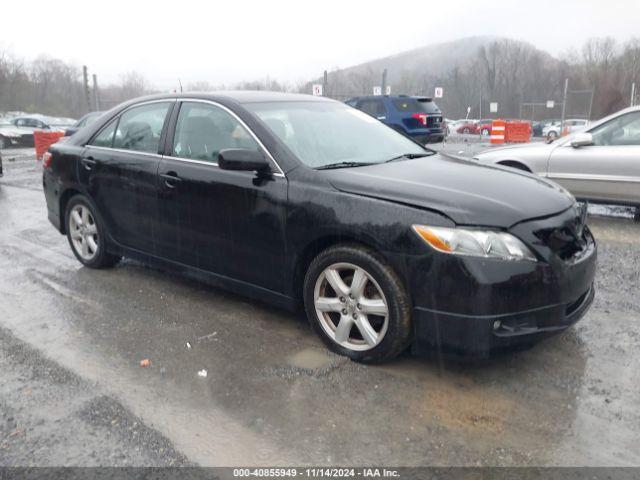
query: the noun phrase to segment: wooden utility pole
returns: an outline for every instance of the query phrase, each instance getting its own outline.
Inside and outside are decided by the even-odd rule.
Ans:
[[[328,75],[327,70],[324,70],[323,77],[323,90],[322,92],[323,96],[328,96]]]
[[[386,67],[383,71],[382,75],[381,94],[384,95],[386,94],[387,78],[387,71]]]
[[[566,112],[566,107],[568,91],[568,84],[569,80],[567,77],[565,80],[562,108],[561,119],[561,132],[564,127],[565,118]]]
[[[87,111],[91,111],[91,103],[90,92],[88,74],[88,67],[85,65],[83,65],[83,77],[86,101]]]
[[[97,75],[93,73],[92,79],[93,77],[93,89],[94,107],[94,111],[98,111],[100,110],[100,106],[99,93],[97,81]]]

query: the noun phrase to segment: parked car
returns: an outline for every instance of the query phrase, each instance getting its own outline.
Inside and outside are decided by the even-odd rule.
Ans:
[[[77,132],[79,129],[89,125],[99,118],[104,112],[100,111],[93,111],[95,112],[90,112],[86,114],[78,120],[75,124],[70,127],[66,128],[65,132],[65,136],[70,136]]]
[[[542,136],[547,138],[548,141],[552,141],[566,134],[578,131],[584,128],[589,124],[588,120],[582,119],[566,119],[563,124],[559,121],[552,123],[543,128],[542,132]]]
[[[463,120],[457,125],[456,132],[459,134],[479,134],[478,125],[478,120]]]
[[[618,112],[592,124],[583,132],[577,132],[548,144],[540,143],[519,145],[496,149],[479,154],[476,158],[483,163],[496,163],[532,172],[557,182],[565,187],[578,198],[594,202],[640,206],[640,125],[640,107],[632,107]],[[636,209],[637,216],[640,216],[640,209]]]
[[[442,142],[444,138],[443,117],[441,111],[432,99],[428,97],[412,97],[403,95],[387,96],[373,96],[355,97],[344,103],[363,111],[368,114],[408,137],[422,144]]]
[[[16,117],[10,120],[10,123],[22,133],[24,143],[31,146],[33,145],[33,133],[35,130],[58,131],[63,132],[75,123],[74,119],[67,118],[51,117],[35,114],[33,115],[29,115]]]
[[[18,146],[29,143],[29,138],[31,135],[25,133],[16,127],[10,122],[7,120],[2,119],[0,122],[0,149],[7,148],[13,146]]]
[[[493,120],[491,119],[484,119],[479,121],[476,127],[476,132],[483,136],[487,136],[490,135],[492,127]]]
[[[543,137],[543,129],[548,126],[552,124],[559,123],[561,119],[548,119],[540,121],[532,122],[532,135],[535,137]]]
[[[410,346],[415,353],[435,348],[448,348],[484,356],[494,349],[531,343],[568,327],[582,317],[593,300],[596,246],[581,209],[564,189],[529,174],[439,155],[358,110],[323,97],[269,92],[224,92],[213,94],[178,94],[147,97],[120,105],[62,143],[53,144],[43,160],[43,183],[49,220],[67,238],[75,257],[88,268],[112,267],[123,256],[172,267],[231,290],[292,309],[302,304],[313,328],[331,350],[361,362],[380,362],[394,357]]]

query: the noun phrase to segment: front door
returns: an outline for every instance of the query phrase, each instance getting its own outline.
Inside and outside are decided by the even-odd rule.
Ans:
[[[548,177],[564,186],[577,197],[613,203],[627,203],[638,204],[640,197],[640,110],[622,115],[589,130],[595,144],[574,149],[569,143],[558,147],[552,152],[549,160]]]
[[[262,149],[253,134],[227,108],[207,102],[183,101],[175,118],[174,137],[169,140],[168,153],[161,161],[158,174],[159,206],[158,222],[162,230],[159,240],[160,255],[180,263],[276,291],[282,291],[284,277],[282,268],[285,252],[284,231],[287,191],[286,178],[280,174],[260,176],[255,172],[221,170],[217,164],[219,150],[230,148]]]

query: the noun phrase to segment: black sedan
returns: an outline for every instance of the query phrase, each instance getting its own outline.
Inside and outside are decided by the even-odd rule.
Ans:
[[[265,92],[233,92],[216,94],[184,94],[147,97],[118,106],[64,142],[52,146],[44,161],[44,188],[50,221],[66,236],[78,261],[90,268],[112,267],[124,256],[179,269],[211,283],[288,309],[303,306],[313,328],[331,349],[361,362],[378,362],[392,358],[410,346],[416,353],[443,347],[479,355],[516,344],[526,344],[566,328],[583,316],[593,300],[596,244],[573,197],[557,185],[524,172],[473,163],[436,154],[354,108],[325,98]]]

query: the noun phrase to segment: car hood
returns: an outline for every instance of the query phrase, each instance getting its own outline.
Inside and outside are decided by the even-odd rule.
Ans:
[[[506,228],[527,219],[553,215],[569,208],[575,201],[565,190],[553,183],[533,175],[501,167],[478,164],[458,158],[440,155],[430,157],[352,168],[326,170],[330,184],[340,191],[382,199],[440,212],[459,225],[473,225]]]

